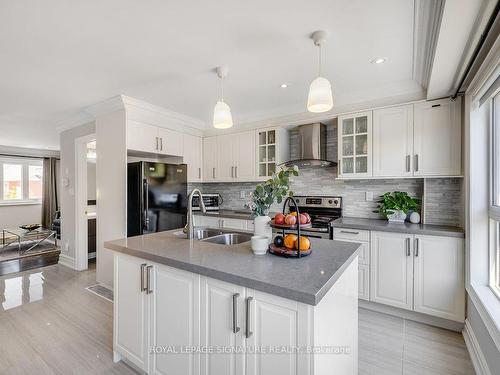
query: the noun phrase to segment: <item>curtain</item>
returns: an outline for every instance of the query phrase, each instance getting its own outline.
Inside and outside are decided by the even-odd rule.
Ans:
[[[43,181],[42,204],[42,226],[46,228],[51,228],[54,217],[56,212],[59,208],[57,190],[57,173],[56,168],[57,158],[43,158]]]

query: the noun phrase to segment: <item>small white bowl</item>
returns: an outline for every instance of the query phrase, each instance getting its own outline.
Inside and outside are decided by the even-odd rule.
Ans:
[[[263,255],[267,253],[269,242],[269,240],[267,236],[263,236],[257,235],[251,237],[251,247],[254,254],[259,255]]]

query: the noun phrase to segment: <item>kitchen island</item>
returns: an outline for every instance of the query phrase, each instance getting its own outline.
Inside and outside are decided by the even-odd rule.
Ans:
[[[330,373],[357,374],[357,263],[359,244],[346,242],[312,239],[312,255],[299,259],[289,259],[270,255],[257,256],[252,253],[249,242],[233,245],[221,245],[199,240],[189,240],[178,230],[107,242],[105,247],[114,251],[114,293],[114,350],[115,360],[125,359],[146,373],[191,374],[322,374]]]

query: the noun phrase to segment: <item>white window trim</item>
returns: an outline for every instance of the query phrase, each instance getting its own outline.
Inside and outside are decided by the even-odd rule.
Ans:
[[[32,205],[42,205],[42,199],[28,199],[29,191],[29,171],[28,169],[30,165],[35,165],[40,166],[44,165],[42,159],[35,158],[15,157],[16,156],[8,157],[0,157],[0,206],[9,206]],[[11,200],[3,200],[3,164],[18,164],[23,166],[22,171],[22,187],[23,199]]]
[[[466,93],[465,108],[465,156],[466,172],[465,176],[466,194],[466,256],[467,260],[466,269],[466,289],[469,297],[479,314],[491,338],[500,352],[500,301],[490,287],[488,270],[490,253],[489,245],[485,253],[483,246],[487,246],[488,238],[484,239],[485,243],[481,242],[481,230],[471,225],[471,221],[477,219],[477,210],[482,208],[483,203],[477,201],[473,181],[477,176],[471,176],[471,148],[473,144],[471,140],[472,129],[476,132],[476,124],[471,124],[471,115],[479,100],[495,80],[500,72],[500,42],[499,39],[485,59],[477,74],[473,79]],[[487,265],[484,269],[478,270],[477,254],[487,256]],[[489,233],[489,215],[487,211],[491,203],[488,199],[484,214],[487,219],[488,227],[484,228]]]

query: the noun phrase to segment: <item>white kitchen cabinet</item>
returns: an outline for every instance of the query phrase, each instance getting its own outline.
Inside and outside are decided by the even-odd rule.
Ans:
[[[163,265],[154,264],[152,268],[151,292],[150,337],[150,345],[154,347],[162,346],[179,348],[186,347],[196,347],[200,345],[199,337],[200,323],[200,275],[180,270]],[[172,353],[151,355],[152,374],[184,374],[188,375],[199,374],[200,363],[199,353]]]
[[[244,342],[245,312],[245,288],[240,286],[205,277],[202,277],[201,284],[201,314],[203,318],[201,321],[201,345],[208,347],[242,347]],[[244,364],[244,353],[239,353],[232,352],[228,353],[201,354],[201,375],[239,375],[245,373]]]
[[[114,294],[115,298],[114,303],[114,356],[119,358],[121,356],[125,357],[136,366],[143,371],[148,371],[149,361],[148,343],[149,335],[149,300],[145,291],[146,268],[147,264],[141,259],[125,255],[114,256]]]
[[[351,115],[339,116],[338,121],[338,149],[339,177],[345,178],[354,177],[352,178],[371,177],[372,175],[372,110]]]
[[[366,264],[359,264],[358,267],[358,298],[361,299],[368,301],[370,298],[370,294],[369,287],[370,283],[369,276],[370,275],[369,268],[370,266]]]
[[[252,222],[251,220],[241,219],[222,217],[217,216],[217,217],[205,215],[195,215],[195,226],[202,226],[214,228],[234,229],[243,230],[252,230],[252,228],[249,228],[248,222]]]
[[[217,142],[217,137],[215,136],[203,138],[203,178],[204,182],[211,182],[216,181],[218,175],[217,166],[218,155]]]
[[[279,127],[272,127],[270,128],[257,129],[255,133],[255,152],[257,163],[257,178],[260,180],[265,180],[270,177],[277,169],[278,165],[288,160],[290,155],[289,150],[289,135],[286,129]]]
[[[202,138],[200,137],[188,134],[183,134],[183,161],[188,167],[188,171],[187,175],[188,179],[188,182],[201,182],[203,178],[202,172],[203,154]]]
[[[403,105],[405,106],[391,107],[373,111],[373,176],[382,177],[390,177],[413,176],[413,105]]]
[[[420,312],[452,320],[463,322],[465,309],[464,262],[463,240],[459,238],[442,237],[434,236],[415,235],[414,242],[414,310]]]
[[[245,328],[245,335],[247,338],[247,345],[258,348],[268,348],[272,347],[293,348],[298,346],[299,320],[298,303],[249,289],[247,289],[246,303],[248,316],[247,320],[249,324]],[[297,353],[271,353],[259,354],[251,353],[247,355],[246,375],[264,375],[268,374],[281,375],[290,375],[297,374],[298,358]]]
[[[179,132],[164,128],[160,127],[158,129],[158,134],[160,146],[160,154],[174,156],[183,156],[183,134]]]
[[[223,135],[217,136],[217,148],[218,152],[217,159],[217,175],[216,179],[219,181],[229,181],[234,179],[234,169],[235,165],[234,154],[236,146],[235,142],[237,137],[233,134],[227,134]]]
[[[135,151],[150,153],[159,153],[160,149],[160,143],[158,135],[158,128],[154,126],[143,124],[132,121],[127,121],[127,132],[126,136],[127,140],[127,149]]]
[[[411,252],[411,245],[412,235],[396,233],[371,231],[371,238],[370,271],[370,301],[381,303],[409,310],[413,310],[413,258]]]
[[[234,178],[239,181],[255,181],[256,173],[255,144],[255,131],[245,131],[247,132],[236,133],[234,137],[235,144],[234,155],[233,155],[235,171],[234,172]]]
[[[449,98],[445,99],[419,103],[415,104],[414,111],[414,176],[448,176],[461,175],[461,98],[452,102]]]

